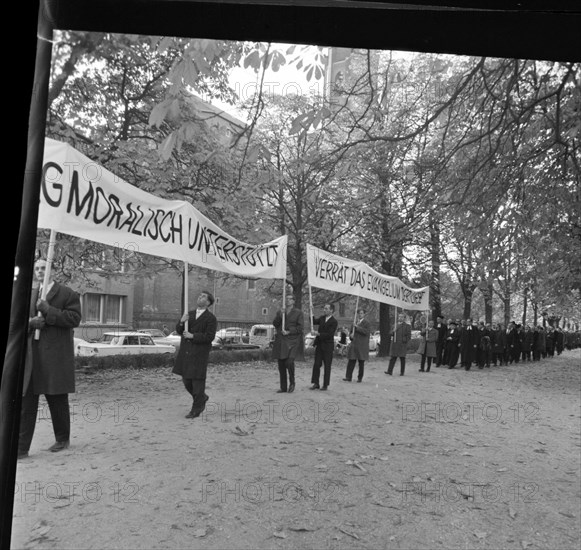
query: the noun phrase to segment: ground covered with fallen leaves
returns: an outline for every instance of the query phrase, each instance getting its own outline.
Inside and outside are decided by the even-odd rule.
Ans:
[[[211,365],[207,382],[210,399],[204,415],[192,421],[184,418],[190,407],[189,397],[170,368],[82,371],[77,374],[77,393],[71,396],[72,426],[71,448],[58,454],[46,451],[54,439],[44,400],[29,458],[18,461],[11,548],[82,549],[302,549],[579,549],[581,488],[580,350],[538,362],[466,371],[438,368],[429,373],[418,372],[417,355],[410,355],[405,376],[384,374],[388,360],[371,358],[362,384],[342,382],[346,359],[335,358],[329,392],[310,390],[311,361],[297,364],[297,387],[293,394],[277,394],[278,374],[274,362]]]

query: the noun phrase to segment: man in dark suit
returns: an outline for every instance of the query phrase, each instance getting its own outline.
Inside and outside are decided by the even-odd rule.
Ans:
[[[317,319],[313,318],[313,324],[318,325],[318,331],[315,331],[315,357],[312,370],[311,389],[316,389],[327,390],[330,383],[331,366],[332,362],[334,347],[334,336],[338,326],[338,321],[333,317],[334,307],[332,304],[325,304],[323,310],[323,315]],[[319,387],[320,369],[322,364],[324,365],[323,386]]]
[[[448,365],[448,369],[454,369],[458,361],[460,346],[460,332],[455,321],[449,319],[448,325],[444,355],[446,359],[446,364]]]
[[[436,342],[436,357],[435,366],[439,367],[445,362],[443,358],[447,331],[447,327],[442,316],[437,316],[435,327],[438,331],[438,338]]]
[[[521,352],[521,335],[519,331],[520,324],[517,326],[516,322],[511,321],[509,325],[507,337],[507,347],[509,351],[509,357],[508,364],[518,363]]]
[[[43,283],[47,264],[46,260],[39,260],[35,263],[34,270],[37,286],[32,290],[28,345],[26,354],[18,450],[18,459],[27,457],[35,429],[40,394],[45,395],[49,408],[56,442],[48,449],[53,452],[61,451],[69,447],[70,431],[70,414],[68,394],[75,391],[74,349],[73,328],[79,326],[81,319],[81,307],[79,294],[49,277],[44,295],[40,287]]]
[[[208,309],[214,302],[214,296],[209,291],[202,291],[197,300],[197,309],[186,312],[176,326],[176,332],[182,337],[172,373],[181,375],[184,386],[193,399],[192,408],[185,418],[196,418],[202,413],[209,398],[205,393],[207,368],[209,356],[217,328],[217,319]]]
[[[467,319],[465,325],[460,334],[460,344],[461,364],[467,371],[471,369],[472,364],[476,359],[476,354],[479,341],[479,336],[477,327],[473,326],[472,319]]]

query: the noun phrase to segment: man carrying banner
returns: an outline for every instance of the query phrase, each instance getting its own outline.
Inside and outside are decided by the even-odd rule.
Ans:
[[[348,348],[347,355],[348,360],[346,370],[346,374],[343,381],[351,382],[356,360],[358,363],[358,375],[357,382],[361,382],[364,374],[364,362],[369,359],[369,337],[371,329],[370,323],[365,318],[365,312],[362,308],[357,310],[357,321],[353,327],[350,336],[351,342]]]
[[[301,353],[299,349],[302,343],[302,338],[304,322],[303,312],[299,309],[294,307],[295,301],[293,295],[288,295],[286,299],[286,308],[284,312],[278,311],[273,321],[273,324],[276,330],[272,353],[272,358],[278,360],[278,366],[280,378],[280,388],[276,393],[293,392],[295,388],[295,367],[294,362],[296,357]]]
[[[394,329],[393,334],[393,338],[390,349],[390,359],[388,369],[385,373],[391,376],[398,356],[400,360],[400,376],[403,376],[405,372],[406,357],[407,351],[407,345],[411,337],[411,326],[405,322],[405,313],[400,313],[398,317],[398,323]]]
[[[176,326],[176,331],[181,337],[181,342],[172,373],[182,376],[184,386],[193,399],[192,407],[186,418],[197,418],[202,413],[209,398],[205,393],[207,368],[209,356],[217,328],[217,319],[208,309],[214,302],[214,297],[209,291],[202,291],[197,300],[197,309],[186,312]]]
[[[314,343],[315,349],[315,357],[312,370],[311,389],[316,389],[327,390],[330,383],[331,366],[333,357],[334,345],[334,336],[338,326],[338,322],[333,315],[334,311],[334,305],[330,304],[325,304],[323,310],[323,315],[317,319],[313,317],[313,324],[318,326],[318,331],[315,331],[315,339]],[[324,364],[323,386],[319,387],[320,367]]]
[[[49,276],[48,281],[44,281],[47,264],[46,260],[38,260],[34,267],[34,273],[39,285],[32,290],[31,305],[31,318],[29,322],[29,337],[25,363],[20,431],[18,450],[18,459],[28,456],[35,428],[40,394],[45,395],[49,408],[56,442],[48,449],[54,453],[69,448],[70,432],[70,415],[68,394],[75,392],[74,351],[73,328],[79,326],[81,319],[81,307],[79,295],[68,287],[55,281]],[[45,299],[39,298],[43,295],[40,286],[46,283]]]

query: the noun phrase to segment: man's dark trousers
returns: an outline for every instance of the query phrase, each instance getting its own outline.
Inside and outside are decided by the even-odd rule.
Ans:
[[[70,440],[70,416],[68,394],[60,394],[58,395],[45,395],[49,408],[52,421],[55,438],[56,442],[65,442]],[[28,392],[22,398],[19,441],[18,448],[20,452],[28,452],[30,448],[36,424],[39,401],[39,395]]]
[[[316,385],[319,385],[320,371],[321,365],[324,365],[323,386],[329,386],[330,382],[331,366],[333,357],[334,341],[329,342],[324,342],[320,343],[316,346],[312,377],[311,382]]]
[[[186,389],[193,399],[193,402],[191,412],[197,415],[201,414],[205,408],[206,402],[209,398],[205,393],[206,379],[196,379],[182,378],[183,382]]]

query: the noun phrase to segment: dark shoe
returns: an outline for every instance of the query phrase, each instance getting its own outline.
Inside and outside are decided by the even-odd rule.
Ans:
[[[400,373],[400,376],[404,376],[404,373]]]
[[[287,391],[288,390],[280,389],[275,393],[286,393]]]
[[[196,412],[192,410],[185,416],[185,418],[190,419],[196,418],[200,416],[201,413],[200,412]]]
[[[453,369],[456,367],[452,366],[449,366],[448,369]]]
[[[69,446],[69,441],[64,441],[58,442],[57,440],[50,448],[49,446],[49,451],[54,452],[58,452],[68,448]]]
[[[320,386],[318,384],[313,384],[309,389],[313,390],[317,389],[320,389]]]
[[[327,391],[328,387],[329,386],[325,386],[325,385],[321,387],[320,390],[323,391]]]
[[[425,372],[424,369],[419,369],[419,372]]]
[[[293,392],[295,388],[295,384],[293,383],[294,384],[290,384],[288,388],[288,393],[292,393]]]
[[[358,379],[357,382],[360,383],[362,382],[362,379]]]
[[[22,459],[28,457],[29,455],[28,451],[18,451],[17,458],[18,459]]]
[[[388,371],[384,371],[384,373],[388,375],[392,375],[392,373]]]
[[[353,379],[343,378],[342,380],[347,382],[351,382],[352,380]]]

